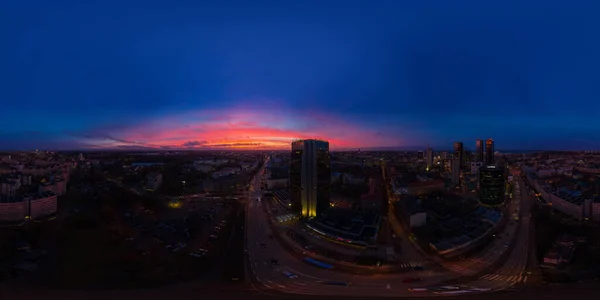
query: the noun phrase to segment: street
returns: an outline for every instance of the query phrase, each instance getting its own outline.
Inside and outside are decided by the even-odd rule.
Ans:
[[[450,271],[437,268],[427,268],[421,271],[412,271],[400,274],[393,273],[366,275],[361,275],[322,269],[304,262],[284,248],[277,240],[272,238],[273,233],[265,207],[267,201],[257,200],[263,196],[260,187],[261,170],[252,182],[246,209],[246,231],[249,271],[255,280],[251,287],[257,290],[272,290],[293,294],[316,295],[381,296],[427,296],[484,292],[508,288],[518,283],[526,283],[527,277],[524,272],[527,261],[527,255],[529,247],[528,238],[530,220],[529,215],[530,203],[521,200],[523,184],[516,182],[519,191],[509,205],[508,211],[518,211],[519,220],[508,224],[506,229],[481,252],[472,257],[456,262],[448,262],[441,264]],[[466,276],[476,275],[495,264],[507,252],[509,243],[514,243],[506,260],[492,274],[485,274],[479,278],[456,286],[440,286],[451,280]],[[423,280],[408,283],[403,281],[414,276]],[[412,252],[411,257],[418,259],[420,253]],[[505,217],[513,218],[512,214]]]

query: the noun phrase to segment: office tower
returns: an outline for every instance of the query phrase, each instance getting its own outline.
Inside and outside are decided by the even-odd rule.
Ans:
[[[310,140],[300,140],[292,142],[292,149],[290,167],[290,191],[293,211],[301,214],[302,218],[313,218],[321,215],[323,211],[329,208],[330,204],[330,185],[331,181],[330,162],[329,143],[325,141],[308,139]]]
[[[468,168],[468,167],[473,160],[474,160],[474,156],[472,152],[467,150],[466,149],[463,153],[463,160],[462,164],[463,166],[463,170]]]
[[[494,165],[488,165],[479,169],[479,198],[482,205],[496,206],[504,204],[504,184],[505,182],[504,169]]]
[[[453,186],[457,186],[460,185],[460,159],[457,157],[456,157],[452,159],[452,164],[451,168],[452,174],[452,184]]]
[[[484,141],[480,139],[477,139],[476,142],[476,153],[475,162],[484,162]]]
[[[455,142],[454,145],[454,149],[453,158],[459,158],[460,168],[461,170],[464,166],[464,150],[463,143],[461,142]]]
[[[428,148],[427,151],[426,155],[427,167],[428,172],[433,166],[433,152],[431,148]]]
[[[485,145],[485,164],[488,165],[493,165],[494,163],[494,140],[490,138],[486,140]]]

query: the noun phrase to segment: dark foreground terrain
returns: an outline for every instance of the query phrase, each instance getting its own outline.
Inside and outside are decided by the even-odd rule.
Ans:
[[[7,300],[52,299],[128,299],[160,300],[167,299],[185,300],[190,299],[210,299],[210,297],[218,297],[226,299],[242,299],[246,300],[257,299],[326,299],[330,300],[337,299],[374,299],[372,298],[357,298],[320,296],[269,294],[256,291],[239,284],[204,284],[196,282],[189,282],[159,289],[115,291],[95,291],[91,292],[81,291],[53,290],[12,290],[7,287],[0,288],[0,299]],[[520,290],[499,292],[494,294],[464,295],[453,297],[444,297],[444,299],[488,300],[520,300],[543,299],[564,299],[585,298],[592,299],[596,297],[600,291],[600,284],[593,282],[589,283],[554,285],[542,285],[534,287],[528,287]],[[422,297],[415,297],[406,299],[422,299]]]

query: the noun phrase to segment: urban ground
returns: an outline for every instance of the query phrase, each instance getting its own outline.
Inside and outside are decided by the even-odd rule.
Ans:
[[[0,228],[3,241],[8,241],[2,248],[2,279],[9,280],[14,284],[34,288],[70,289],[114,289],[155,287],[181,281],[202,278],[208,281],[221,279],[243,281],[243,252],[244,214],[237,201],[205,201],[201,198],[184,198],[176,202],[137,195],[108,181],[100,182],[81,182],[73,185],[67,194],[60,199],[60,213],[54,220],[42,222],[30,222],[18,227]],[[37,253],[32,267],[32,253]],[[25,245],[15,249],[14,244]]]

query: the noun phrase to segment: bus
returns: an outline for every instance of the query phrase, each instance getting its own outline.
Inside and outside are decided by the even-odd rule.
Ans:
[[[304,261],[310,264],[326,269],[333,269],[333,267],[332,265],[321,262],[309,257],[305,257],[307,258],[304,258]]]

